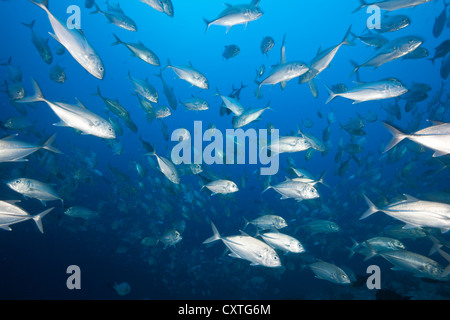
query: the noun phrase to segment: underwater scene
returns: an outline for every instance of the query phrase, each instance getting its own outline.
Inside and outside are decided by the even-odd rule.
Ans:
[[[348,0],[344,1],[200,0],[1,0],[0,105],[0,299],[7,300],[335,300],[450,300],[450,83],[450,14],[446,0]],[[251,309],[254,314],[269,310]]]

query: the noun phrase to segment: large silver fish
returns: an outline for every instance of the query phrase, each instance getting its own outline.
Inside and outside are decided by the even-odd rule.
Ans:
[[[372,67],[377,68],[384,64],[389,62],[400,58],[409,54],[418,48],[423,42],[423,40],[415,36],[406,36],[393,40],[387,43],[378,49],[371,55],[367,61],[360,65],[355,62],[351,61],[354,67],[352,74],[358,73],[359,69],[363,67]]]
[[[263,15],[263,11],[258,7],[260,0],[252,0],[251,4],[242,4],[238,5],[224,4],[228,7],[218,15],[215,19],[211,21],[204,19],[204,21],[206,24],[206,32],[211,25],[216,25],[225,26],[227,32],[235,25],[244,24],[246,25],[250,22],[259,19]]]
[[[168,58],[168,66],[165,68],[170,68],[176,73],[179,78],[188,82],[192,85],[197,87],[201,89],[208,89],[209,87],[208,81],[206,77],[201,73],[197,70],[193,68],[191,64],[188,66],[173,66]]]
[[[129,17],[124,14],[123,11],[111,11],[109,12],[103,11],[98,7],[96,3],[94,3],[96,10],[91,13],[93,14],[100,13],[104,15],[108,20],[109,22],[118,26],[126,30],[135,32],[137,31],[137,27],[135,22]]]
[[[123,44],[129,49],[133,56],[137,57],[147,63],[154,66],[160,66],[160,61],[157,55],[143,44],[141,42],[137,43],[126,43],[119,39],[117,35],[113,34],[116,40],[112,45],[114,46],[116,45]]]
[[[88,110],[78,100],[78,106],[68,104],[60,102],[51,102],[45,99],[37,82],[33,79],[33,85],[35,92],[34,96],[22,99],[19,103],[42,102],[46,102],[56,115],[60,118],[61,122],[54,125],[58,126],[69,127],[79,130],[84,134],[91,135],[107,139],[115,139],[116,137],[113,127],[108,121]]]
[[[67,49],[67,50],[77,62],[91,74],[98,79],[103,79],[105,71],[102,60],[101,59],[95,50],[89,43],[84,35],[80,30],[74,29],[69,29],[55,17],[53,15],[48,8],[48,0],[44,0],[40,2],[33,0],[29,0],[44,10],[47,14],[50,22],[54,31],[54,34],[49,34],[58,42]]]
[[[303,182],[290,179],[286,177],[286,181],[285,181],[274,186],[268,186],[262,193],[266,192],[269,189],[273,189],[282,195],[281,200],[292,198],[300,202],[301,201],[307,199],[315,199],[320,197],[320,196],[316,189],[312,185]]]
[[[290,62],[286,62],[285,49],[285,35],[283,39],[282,47],[281,52],[281,59],[280,64],[272,68],[272,69],[264,80],[260,81],[262,82],[255,81],[258,85],[258,89],[255,95],[258,97],[262,85],[275,85],[280,83],[282,89],[284,89],[288,81],[297,77],[301,76],[310,70],[308,66],[304,62],[298,61]]]
[[[244,259],[250,262],[252,266],[261,265],[267,267],[281,267],[281,262],[275,250],[262,241],[254,238],[241,231],[241,235],[222,237],[213,223],[211,221],[211,225],[214,235],[203,242],[205,244],[220,240],[224,243],[231,252],[229,255],[234,258]]]
[[[447,123],[434,121],[434,125],[430,127],[423,129],[411,134],[406,134],[389,125],[384,123],[385,126],[393,136],[392,140],[386,147],[384,152],[387,152],[395,146],[404,139],[408,139],[431,149],[435,151],[432,157],[438,157],[446,155],[450,153],[450,123]]]
[[[392,11],[405,8],[409,8],[426,3],[432,1],[430,0],[383,0],[375,2],[368,3],[364,0],[359,0],[360,2],[360,6],[353,12],[355,12],[363,8],[373,5],[378,6],[380,9],[388,11]]]
[[[174,8],[171,0],[142,0],[140,1],[150,6],[156,10],[160,12],[164,13],[170,17],[174,17]]]
[[[221,194],[228,194],[233,193],[239,191],[238,187],[237,186],[233,181],[221,179],[220,179],[213,181],[203,186],[202,186],[201,190],[206,187],[208,189],[212,192],[212,195]]]
[[[353,88],[354,89],[347,90],[341,93],[334,93],[331,89],[327,87],[330,95],[326,103],[327,104],[336,97],[340,96],[350,100],[354,100],[353,104],[369,101],[386,99],[400,96],[408,91],[398,79],[393,78],[375,82],[365,83],[360,84]]]
[[[51,145],[55,139],[55,135],[53,135],[42,145],[37,145],[26,142],[15,140],[17,134],[0,139],[0,163],[5,162],[24,162],[29,160],[23,158],[41,149],[44,149],[56,153],[61,153],[60,151]]]
[[[48,201],[60,200],[63,204],[63,200],[50,185],[33,179],[22,178],[18,178],[8,182],[7,184],[9,188],[21,194],[25,197],[39,200],[45,206]]]
[[[26,221],[32,219],[36,224],[41,233],[44,233],[43,228],[42,221],[41,221],[44,216],[51,212],[54,208],[46,210],[41,213],[34,216],[31,216],[26,212],[14,204],[21,201],[0,201],[0,229],[11,231],[11,225]]]
[[[408,229],[422,227],[438,228],[443,232],[450,230],[450,204],[420,200],[408,195],[404,195],[406,199],[388,205],[382,208],[377,207],[364,195],[365,200],[369,208],[359,219],[364,219],[373,214],[380,211],[392,217],[405,223],[404,229]]]

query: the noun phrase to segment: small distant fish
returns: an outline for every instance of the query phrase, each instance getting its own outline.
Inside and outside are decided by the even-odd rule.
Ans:
[[[63,68],[57,64],[50,69],[49,76],[51,80],[57,83],[64,83],[66,80],[66,74]]]
[[[433,28],[433,36],[436,38],[438,38],[444,30],[445,24],[447,21],[447,10],[449,3],[445,0],[444,1],[444,8],[440,15],[437,18],[436,16],[435,22]]]
[[[268,52],[274,47],[275,43],[274,39],[272,37],[268,36],[267,36],[263,38],[260,45],[260,49],[263,55],[264,55],[268,56]]]
[[[159,242],[163,243],[165,248],[169,247],[174,246],[179,243],[182,239],[180,232],[174,229],[170,229],[166,231],[165,231],[162,236],[158,239],[160,241]]]
[[[309,267],[314,273],[316,278],[329,281],[336,284],[347,285],[351,283],[351,282],[347,274],[340,268],[333,264],[322,261],[318,261],[309,265]]]
[[[240,53],[240,48],[236,45],[227,45],[229,46],[225,46],[224,51],[222,55],[227,60],[236,56]]]
[[[48,45],[48,37],[47,39],[43,39],[40,35],[35,32],[33,28],[35,23],[34,19],[30,24],[22,23],[25,26],[31,29],[32,35],[32,41],[42,59],[48,64],[51,64],[53,60],[53,56],[51,51]]]
[[[96,212],[94,212],[84,207],[78,206],[75,206],[71,207],[64,212],[65,215],[72,217],[85,219],[86,220],[91,219],[97,216],[99,214]]]

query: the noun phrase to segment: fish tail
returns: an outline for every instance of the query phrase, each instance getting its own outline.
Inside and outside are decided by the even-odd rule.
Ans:
[[[167,58],[167,66],[162,69],[162,71],[163,71],[171,67],[172,65],[170,59],[171,58]]]
[[[114,38],[115,36],[116,41],[111,44],[113,46],[121,44],[123,44],[123,40],[122,42],[119,37],[115,34],[113,33]]]
[[[348,259],[349,258],[353,257],[354,253],[355,255],[355,250],[359,245],[359,244],[355,239],[351,238],[352,242],[353,242],[353,246],[351,248],[347,247],[346,247],[350,252]]]
[[[100,97],[102,97],[99,86],[97,86],[97,92],[92,94],[92,95]]]
[[[450,256],[449,254],[440,249],[437,249],[437,250],[441,256],[445,259],[450,263]],[[443,278],[448,276],[450,273],[450,264],[443,270],[443,271],[440,276]]]
[[[323,179],[326,173],[326,171],[324,171],[318,181],[318,183],[320,183],[326,187],[330,189],[332,188],[328,185],[328,184],[323,181]]]
[[[354,46],[355,44],[353,42],[349,41],[349,35],[352,35],[351,30],[352,26],[351,24],[345,35],[343,40],[342,40],[341,44],[344,45]]]
[[[94,2],[95,9],[93,9],[95,10],[90,13],[93,14],[103,13],[96,3]]]
[[[273,187],[269,185],[266,189],[263,190],[261,194],[265,193],[266,191],[272,188],[273,188]]]
[[[350,60],[351,64],[352,64],[354,69],[351,71],[353,72],[351,72],[349,77],[351,77],[356,74],[357,81],[360,82],[360,80],[359,69],[362,67],[355,62],[356,61]]]
[[[23,25],[31,29],[33,29],[35,22],[35,20],[33,20],[30,24],[24,23],[20,23]]]
[[[400,142],[406,138],[410,137],[409,136],[403,133],[392,126],[386,123],[383,123],[386,128],[393,136],[393,137],[389,143],[386,147],[384,151],[384,153],[388,151],[398,144]]]
[[[211,226],[213,231],[213,236],[207,239],[203,242],[203,244],[207,244],[218,240],[221,240],[221,237],[216,227],[213,222],[211,222]]]
[[[365,261],[373,257],[378,255],[378,252],[366,241],[364,241],[364,244],[368,247],[370,251],[369,252],[365,257],[364,261]]]
[[[358,11],[363,8],[368,6],[368,3],[364,0],[359,0],[360,2],[360,6],[353,11],[352,13],[354,13]]]
[[[48,0],[44,0],[38,1],[34,0],[30,0],[30,2],[31,2],[38,6],[44,10],[48,13],[49,13],[48,6],[49,8]]]
[[[22,103],[41,102],[47,102],[47,101],[43,95],[43,94],[38,83],[32,78],[32,83],[35,93],[34,95],[17,101],[18,103]]]
[[[57,134],[53,134],[44,144],[42,147],[44,149],[58,154],[62,154],[62,152],[55,147],[52,146],[53,141],[54,142],[56,135]]]
[[[13,57],[9,57],[7,62],[4,63],[0,63],[1,66],[9,66],[11,64],[12,58]]]
[[[40,214],[33,216],[33,218],[32,218],[35,222],[38,228],[41,233],[44,233],[42,222],[42,218],[53,210],[55,208],[50,208],[52,209],[49,209],[40,213]]]
[[[430,256],[437,252],[442,246],[438,239],[437,239],[433,236],[432,235],[428,235],[428,237],[433,243],[433,245],[431,249],[430,248],[429,256]]]
[[[335,93],[326,85],[325,86],[326,88],[329,93],[329,96],[326,102],[327,105],[330,101],[331,101],[337,96],[339,95]]]
[[[373,214],[379,211],[380,211],[370,200],[363,192],[363,196],[366,202],[369,207],[369,209],[361,216],[359,220],[360,220],[364,219]]]
[[[207,32],[211,23],[211,21],[209,21],[205,18],[203,18],[203,22],[204,21],[206,25],[205,34]]]

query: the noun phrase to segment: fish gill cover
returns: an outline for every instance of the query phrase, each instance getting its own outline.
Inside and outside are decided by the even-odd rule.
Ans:
[[[0,221],[1,299],[370,299],[449,299],[449,249],[450,209],[449,166],[450,140],[448,75],[450,71],[450,37],[447,4],[443,1],[278,1],[157,1],[53,1],[1,0],[1,54]]]

